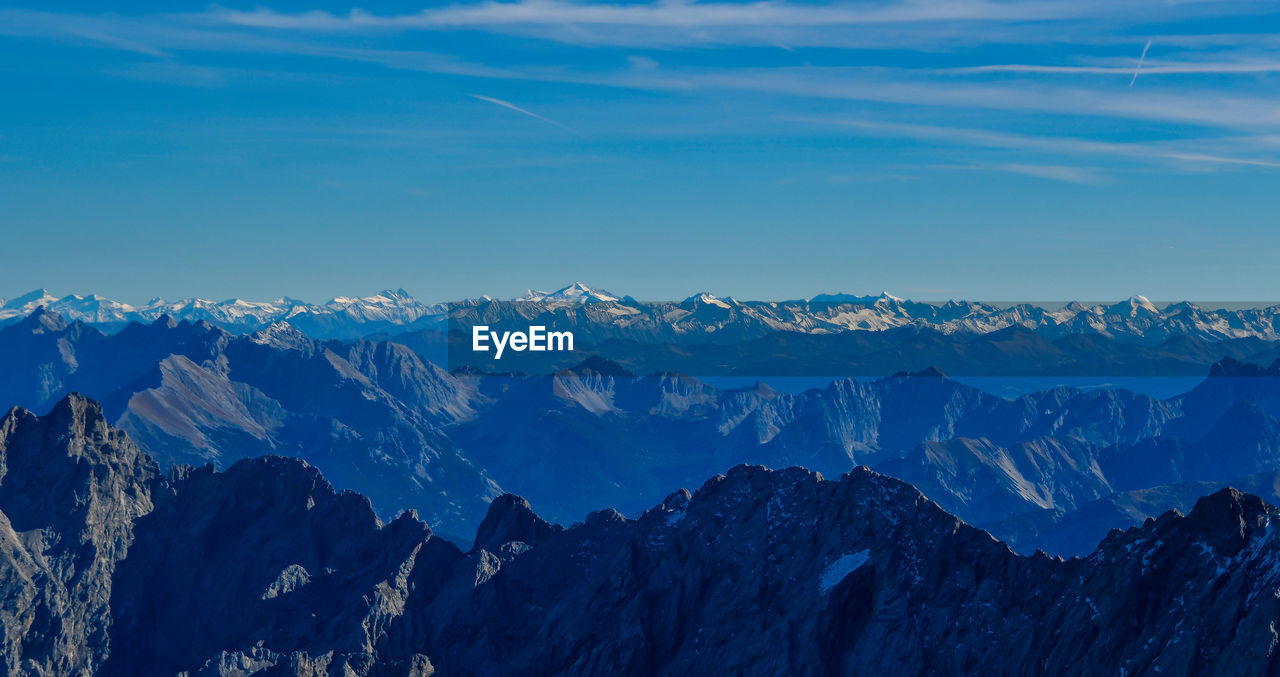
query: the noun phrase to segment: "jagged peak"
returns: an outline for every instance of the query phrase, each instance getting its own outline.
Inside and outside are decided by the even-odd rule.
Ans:
[[[1140,295],[1134,295],[1125,300],[1111,306],[1107,309],[1107,313],[1114,314],[1132,316],[1147,314],[1153,315],[1160,313],[1159,309],[1148,299],[1144,296]]]
[[[732,299],[727,301],[716,296],[704,290],[685,299],[681,303],[682,306],[690,307],[705,306],[712,306],[724,309],[730,309]]]
[[[887,378],[894,379],[925,378],[937,378],[944,379],[948,376],[937,367],[932,365],[917,371],[904,371],[896,372]]]
[[[605,376],[628,378],[637,375],[618,363],[597,355],[592,355],[566,371],[577,373],[592,373]]]
[[[603,290],[592,288],[580,282],[575,282],[567,286],[544,296],[541,301],[545,303],[575,303],[582,304],[598,302],[618,302],[619,297]]]
[[[692,493],[688,489],[681,488],[666,497],[661,505],[668,510],[678,510],[684,508],[692,497]]]
[[[135,471],[150,474],[159,474],[158,466],[151,457],[139,451],[124,431],[114,427],[107,418],[100,402],[74,391],[63,396],[46,414],[38,416],[25,409],[14,407],[0,424],[0,436],[10,433],[33,435],[39,440],[36,445],[20,445],[10,448],[10,453],[19,448],[25,449],[43,464],[52,459],[51,455],[88,459],[94,463],[106,463],[112,466],[122,463],[133,467]]]
[[[807,299],[807,303],[828,304],[843,304],[847,303],[860,305],[871,304],[878,304],[901,303],[907,300],[893,295],[883,290],[880,294],[872,295],[859,295],[840,292],[819,294]]]
[[[524,294],[512,300],[516,302],[539,302],[545,299],[550,293],[545,291],[527,289]]]
[[[588,515],[585,521],[585,526],[595,528],[604,527],[609,525],[624,524],[629,521],[623,515],[613,508],[607,508],[592,512]]]
[[[57,297],[49,293],[49,291],[43,288],[39,288],[8,300],[2,307],[6,309],[20,309],[33,303],[38,303],[42,305],[46,303],[56,301]]]
[[[496,552],[504,545],[514,542],[522,542],[532,546],[563,529],[544,520],[534,513],[528,501],[522,497],[512,494],[503,494],[492,501],[483,520],[477,530],[472,551],[485,550]]]
[[[58,421],[65,420],[74,422],[77,428],[88,428],[101,421],[106,422],[100,402],[73,390],[55,404],[47,415],[52,419]]]
[[[267,345],[285,349],[297,349],[310,344],[310,339],[286,321],[276,321],[251,335],[250,340],[261,345]]]
[[[1209,376],[1219,378],[1227,377],[1232,378],[1242,378],[1275,377],[1280,376],[1280,358],[1267,367],[1253,363],[1242,362],[1230,357],[1225,357],[1210,367]]]
[[[1164,310],[1165,314],[1168,314],[1178,312],[1197,312],[1202,310],[1199,306],[1188,301],[1183,300],[1169,305]]]
[[[1233,522],[1237,518],[1271,512],[1275,509],[1259,497],[1232,487],[1226,487],[1211,494],[1199,498],[1187,517],[1192,518],[1219,520],[1225,518]]]
[[[1219,553],[1224,549],[1233,549],[1248,539],[1254,530],[1268,528],[1277,511],[1257,496],[1231,487],[1227,487],[1207,496],[1201,497],[1184,519],[1175,521],[1178,515],[1167,513],[1155,522],[1155,529],[1163,531],[1167,530],[1169,524],[1180,522],[1179,526],[1189,529],[1196,539],[1209,544]]]
[[[29,314],[17,322],[14,326],[33,333],[59,332],[68,328],[70,324],[63,316],[51,310],[44,305],[40,305]]]

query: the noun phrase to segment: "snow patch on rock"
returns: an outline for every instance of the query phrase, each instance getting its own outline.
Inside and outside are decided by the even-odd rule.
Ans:
[[[825,596],[849,575],[869,561],[870,555],[868,548],[854,553],[846,554],[837,559],[825,568],[819,579],[819,592]]]

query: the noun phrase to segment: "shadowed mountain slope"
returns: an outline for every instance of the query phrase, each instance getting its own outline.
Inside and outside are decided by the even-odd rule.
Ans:
[[[109,427],[96,404],[73,396],[42,418],[17,409],[0,422],[0,511],[6,524],[0,558],[4,599],[39,601],[0,606],[8,671],[39,674],[346,674],[350,675],[735,673],[824,675],[866,671],[901,674],[1271,674],[1279,667],[1271,629],[1280,619],[1280,512],[1253,496],[1227,489],[1200,500],[1186,518],[1173,512],[1107,538],[1087,559],[1024,557],[941,510],[908,485],[860,467],[835,482],[807,470],[738,466],[692,493],[680,490],[635,520],[606,509],[565,530],[540,521],[523,499],[494,500],[469,553],[441,540],[409,514],[384,525],[359,495],[334,492],[316,470],[290,458],[245,459],[224,472],[182,469],[163,477],[122,434]]]

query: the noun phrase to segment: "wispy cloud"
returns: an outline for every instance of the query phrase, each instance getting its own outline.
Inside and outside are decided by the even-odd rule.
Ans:
[[[1043,179],[1085,185],[1099,185],[1107,182],[1106,177],[1093,168],[1065,165],[1014,163],[995,163],[989,164],[954,165],[937,165],[930,168],[948,170],[1003,172]]]
[[[390,32],[471,30],[520,35],[575,44],[650,46],[736,44],[775,47],[835,46],[855,49],[885,47],[939,50],[951,45],[1002,42],[1037,44],[1075,39],[1121,40],[1126,27],[1205,14],[1257,14],[1257,5],[1216,0],[1134,0],[1122,3],[1099,0],[1025,0],[1017,2],[978,0],[851,2],[693,2],[685,0],[627,3],[568,2],[564,0],[517,0],[513,2],[456,3],[404,14],[378,14],[356,9],[343,13],[324,11],[281,12],[265,7],[244,11],[217,7],[202,13],[132,14],[82,14],[0,9],[0,35],[64,35],[144,53],[155,53],[180,33],[195,43],[257,41],[273,36],[335,37],[350,34],[384,34]],[[1221,40],[1239,40],[1243,37],[1226,35]]]
[[[938,108],[951,107],[1065,115],[1079,115],[1195,124],[1213,127],[1255,127],[1280,125],[1280,101],[1274,97],[1216,93],[1211,97],[1196,92],[1160,91],[1133,93],[1123,90],[1033,82],[1003,83],[959,81],[912,77],[911,72],[840,68],[798,68],[738,69],[726,72],[708,71],[647,74],[612,74],[585,81],[631,87],[672,90],[727,90],[778,94],[825,99],[900,104]]]
[[[940,71],[957,74],[1004,73],[1083,75],[1119,75],[1131,77],[1139,73],[1133,66],[1040,65],[1033,64],[993,64],[989,65],[940,69]],[[1229,62],[1194,63],[1171,63],[1141,66],[1141,76],[1160,75],[1179,75],[1262,74],[1280,72],[1280,61],[1235,63]]]
[[[201,15],[150,15],[138,16],[69,14],[22,10],[0,9],[0,36],[49,39],[120,50],[165,59],[184,53],[237,54],[280,54],[377,64],[392,68],[481,77],[519,77],[519,73],[483,66],[452,55],[424,51],[348,45],[301,34],[273,35],[210,22]]]
[[[480,30],[580,44],[648,46],[742,44],[791,48],[807,46],[878,47],[937,49],[949,44],[976,44],[995,39],[1033,44],[1063,40],[1068,23],[1078,34],[1101,40],[1111,30],[1180,17],[1258,13],[1258,6],[1218,0],[1133,0],[1121,3],[1102,0],[942,0],[935,2],[889,0],[882,2],[789,2],[778,0],[751,2],[661,0],[654,2],[575,2],[563,0],[516,0],[512,2],[455,3],[408,13],[375,13],[357,9],[342,13],[323,11],[282,12],[263,7],[248,11],[215,8],[200,18],[206,22],[262,30],[328,34],[423,31]]]
[[[1152,44],[1152,40],[1149,39],[1144,46],[1136,66],[1134,70],[1133,75],[1129,83],[1129,87],[1132,88],[1136,81],[1141,71],[1148,52]]]
[[[1280,168],[1280,161],[1269,157],[1230,156],[1207,153],[1155,143],[1147,144],[1099,141],[1069,137],[1047,137],[977,129],[853,119],[794,118],[795,122],[833,126],[863,134],[914,139],[957,145],[1064,155],[1103,155],[1151,161],[1174,162],[1191,165],[1231,165],[1272,168]],[[1002,167],[1010,171],[1014,168],[1031,169],[1030,165],[1007,164]]]
[[[591,3],[556,0],[518,0],[514,2],[487,2],[451,5],[410,14],[380,15],[356,9],[342,15],[320,11],[283,13],[263,8],[247,11],[219,9],[209,13],[212,18],[229,23],[260,28],[317,31],[424,30],[522,25],[575,25],[709,28],[720,26],[815,26],[963,21],[1028,21],[1061,19],[1129,12],[1116,4],[1094,0],[1034,0],[1026,2],[994,2],[986,0],[954,0],[946,2],[910,2],[818,4],[774,1],[749,3],[676,1],[647,3]],[[1162,3],[1142,1],[1131,4],[1157,6]]]
[[[497,105],[543,122],[554,126],[566,131],[573,131],[568,127],[558,122],[518,106],[508,101],[477,94],[467,94],[472,98]]]
[[[377,77],[377,68],[475,80],[462,91],[483,91],[480,80],[567,87],[644,91],[703,106],[701,121],[666,119],[664,128],[721,133],[714,117],[772,120],[819,106],[879,116],[910,111],[911,119],[974,119],[972,129],[923,125],[874,131],[1017,152],[1108,155],[1185,166],[1274,167],[1265,144],[1250,147],[1239,138],[1274,138],[1280,123],[1280,94],[1263,86],[1222,87],[1224,79],[1247,84],[1280,70],[1276,36],[1235,33],[1196,35],[1176,30],[1176,21],[1204,15],[1267,14],[1260,5],[1216,0],[1112,2],[1108,0],[948,1],[887,0],[873,3],[687,1],[587,3],[562,0],[519,0],[444,5],[409,13],[240,11],[218,8],[194,14],[82,14],[0,9],[0,35],[127,52],[139,62],[104,69],[114,75],[169,84],[224,87],[246,78],[219,54],[305,57],[313,72]],[[457,30],[534,37],[518,55],[442,39],[457,55],[412,48],[422,40],[397,33]],[[1014,159],[989,164],[990,169],[1083,183],[1092,179],[1063,164]],[[1163,144],[1091,140],[1086,117],[1125,127],[1139,135],[1170,135]],[[1154,37],[1160,58],[1148,61],[1149,41],[1134,66],[1134,34],[1158,20],[1174,27]],[[473,93],[471,97],[569,131],[568,126],[503,99]],[[720,45],[755,47],[747,67],[714,54]],[[1012,134],[1019,127],[1043,131],[1050,115],[1073,134]],[[806,46],[835,44],[848,49],[814,53]],[[1130,91],[1138,75],[1160,79]],[[675,45],[696,45],[700,49],[657,51]],[[867,55],[866,49],[887,46],[894,51]],[[539,52],[537,39],[555,42]]]

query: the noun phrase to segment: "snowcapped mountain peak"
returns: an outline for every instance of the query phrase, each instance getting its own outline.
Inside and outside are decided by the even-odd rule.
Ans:
[[[390,290],[384,290],[374,295],[362,297],[351,297],[341,296],[332,298],[326,305],[331,306],[372,305],[388,306],[414,302],[415,300],[402,289],[394,291]]]
[[[44,289],[37,289],[9,300],[3,307],[6,309],[23,310],[23,312],[29,312],[37,307],[41,305],[49,305],[59,299]]]
[[[325,305],[334,306],[377,306],[384,307],[403,306],[417,304],[416,300],[402,288],[397,290],[383,290],[374,295],[362,297],[336,297]]]
[[[49,305],[62,314],[78,319],[95,322],[126,322],[131,314],[137,312],[133,306],[111,300],[96,294],[91,294],[87,296],[73,294],[64,297]]]
[[[1182,301],[1169,305],[1163,309],[1163,313],[1167,316],[1171,316],[1177,314],[1193,314],[1201,312],[1200,307],[1187,301]]]
[[[542,302],[550,293],[548,292],[529,289],[520,296],[512,300],[516,302]]]
[[[277,321],[251,335],[250,339],[255,343],[287,349],[299,348],[309,343],[307,337],[287,322]]]
[[[684,300],[681,305],[690,306],[708,305],[726,309],[731,308],[731,304],[705,291],[689,297]]]
[[[986,333],[1012,327],[1023,327],[1053,337],[1074,333],[1096,334],[1138,341],[1159,341],[1182,333],[1213,341],[1254,336],[1267,341],[1280,341],[1280,306],[1205,309],[1185,302],[1160,307],[1141,295],[1115,303],[1070,303],[1056,310],[1034,304],[994,305],[964,301],[940,303],[912,302],[885,292],[875,296],[824,293],[804,301],[740,301],[702,291],[679,302],[641,302],[576,283],[553,292],[530,290],[515,300],[526,305],[486,297],[461,301],[453,305],[420,303],[400,288],[362,297],[336,297],[324,305],[284,297],[274,301],[180,299],[168,301],[158,297],[136,307],[95,294],[55,296],[40,288],[0,304],[0,326],[11,324],[42,306],[70,321],[81,321],[111,332],[133,322],[149,323],[164,315],[190,322],[206,322],[236,333],[249,334],[279,321],[288,321],[295,329],[312,338],[352,338],[405,327],[411,330],[443,326],[453,317],[482,312],[486,321],[527,321],[541,311],[581,309],[570,321],[599,337],[626,336],[682,341],[713,335],[758,336],[781,330],[820,334],[885,330],[914,324],[948,334],[965,332]]]
[[[395,290],[385,290],[365,300],[380,302],[388,305],[397,304],[401,304],[415,301],[415,299],[411,296],[402,288]]]
[[[545,296],[540,300],[545,303],[571,303],[582,304],[596,302],[617,302],[620,298],[605,291],[593,289],[579,282],[575,282],[572,284]]]
[[[1144,315],[1155,315],[1160,313],[1159,309],[1145,297],[1141,295],[1134,295],[1127,299],[1108,308],[1109,313],[1131,316]]]

